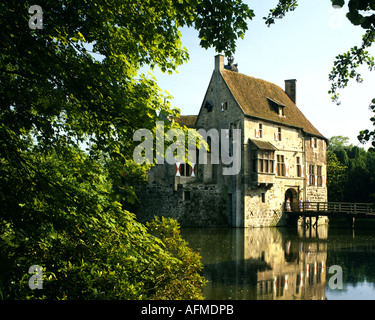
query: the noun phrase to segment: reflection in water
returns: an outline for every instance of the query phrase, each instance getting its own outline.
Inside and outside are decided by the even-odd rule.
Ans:
[[[361,273],[358,268],[364,263],[368,264],[370,260],[369,247],[372,252],[372,242],[375,249],[375,240],[371,233],[372,238],[357,236],[348,233],[344,234],[330,231],[330,237],[328,237],[328,226],[319,226],[317,230],[312,230],[281,228],[214,229],[183,229],[182,234],[189,243],[191,247],[201,253],[204,266],[203,274],[208,281],[204,291],[206,299],[269,299],[273,300],[294,299],[319,299],[334,298],[347,297],[350,288],[367,280],[374,280],[374,263]],[[331,275],[327,274],[329,265],[338,264],[344,269],[344,290],[333,291],[328,287],[328,282]]]
[[[325,290],[326,276],[325,269],[327,257],[327,243],[321,242],[315,238],[306,237],[296,241],[287,235],[282,233],[279,229],[271,228],[255,230],[245,229],[245,247],[244,258],[264,261],[270,266],[270,270],[257,270],[257,299],[270,299],[274,300],[291,299],[325,299]],[[322,232],[322,227],[318,229]]]

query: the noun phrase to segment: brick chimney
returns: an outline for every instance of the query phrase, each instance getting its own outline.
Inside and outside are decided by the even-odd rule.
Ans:
[[[215,56],[215,70],[218,71],[223,71],[224,69],[224,56],[220,54],[219,54]]]
[[[285,80],[285,91],[286,93],[292,101],[296,104],[296,79],[291,79],[289,80]]]

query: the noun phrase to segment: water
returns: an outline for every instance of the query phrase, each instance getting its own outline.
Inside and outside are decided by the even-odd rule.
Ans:
[[[204,290],[205,298],[222,300],[231,299],[272,300],[301,299],[305,300],[316,299],[320,300],[353,299],[375,299],[375,228],[353,230],[345,228],[334,228],[326,226],[320,226],[316,229],[305,230],[301,227],[297,228],[263,228],[241,229],[182,229],[182,235],[189,243],[190,247],[201,253],[204,266],[203,274],[208,282]]]

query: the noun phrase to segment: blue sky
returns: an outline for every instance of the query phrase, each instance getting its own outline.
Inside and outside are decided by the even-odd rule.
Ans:
[[[268,10],[276,6],[277,0],[244,0],[254,10],[256,17],[250,22],[244,39],[237,42],[237,48],[234,57],[241,73],[272,82],[284,88],[284,79],[297,79],[297,106],[320,132],[328,138],[335,135],[347,136],[354,145],[358,144],[357,136],[360,130],[374,127],[369,119],[373,115],[368,108],[370,102],[375,96],[375,72],[370,72],[364,67],[362,74],[365,81],[361,84],[357,84],[354,79],[348,87],[340,91],[342,105],[338,106],[330,100],[328,75],[332,68],[335,55],[348,51],[352,46],[361,44],[361,37],[364,32],[362,28],[353,26],[345,17],[348,8],[336,9],[332,8],[330,0],[300,0],[298,8],[269,28],[264,23],[263,17],[268,15]],[[217,53],[213,49],[205,50],[200,47],[197,31],[185,27],[182,31],[182,43],[189,50],[190,61],[179,68],[177,73],[170,75],[155,71],[154,75],[158,81],[159,87],[171,94],[174,98],[171,102],[172,106],[180,109],[183,115],[198,114],[203,99],[214,67],[214,57]],[[375,48],[371,48],[370,52],[375,56]]]

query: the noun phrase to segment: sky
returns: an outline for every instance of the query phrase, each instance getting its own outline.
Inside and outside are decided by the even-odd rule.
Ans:
[[[333,9],[330,0],[300,0],[296,10],[288,14],[269,28],[265,25],[263,17],[267,16],[270,9],[276,6],[278,0],[245,0],[256,16],[250,21],[244,39],[237,40],[237,47],[234,57],[241,73],[274,83],[284,89],[284,79],[297,79],[297,106],[312,124],[327,138],[338,135],[349,137],[351,144],[367,147],[370,145],[361,145],[357,139],[360,130],[373,128],[370,118],[374,115],[368,108],[371,101],[375,96],[375,72],[369,72],[365,66],[362,70],[363,83],[359,84],[353,79],[346,88],[340,90],[340,107],[331,101],[328,91],[330,87],[328,76],[332,68],[335,57],[349,50],[355,45],[360,46],[364,29],[354,26],[346,19],[347,8]],[[214,56],[218,53],[213,49],[206,50],[200,47],[197,31],[191,28],[182,28],[182,44],[189,50],[190,60],[178,68],[178,73],[170,75],[157,71],[153,73],[160,87],[174,97],[170,102],[172,106],[180,109],[182,115],[197,115],[199,111],[214,68]],[[375,56],[375,48],[371,48],[370,53]],[[224,61],[227,65],[227,56]]]

